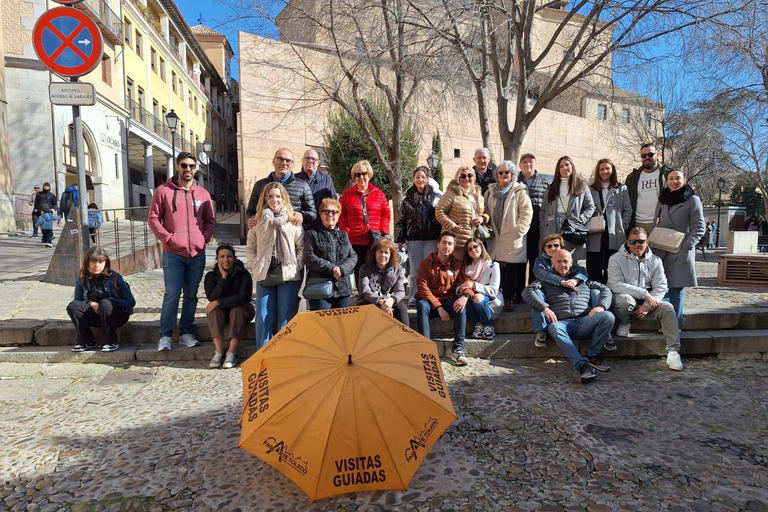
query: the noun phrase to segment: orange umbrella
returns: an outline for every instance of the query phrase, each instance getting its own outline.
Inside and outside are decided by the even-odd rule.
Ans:
[[[436,344],[404,325],[374,305],[299,313],[259,351],[242,364],[244,399],[240,447],[262,459],[289,477],[313,500],[349,492],[406,488],[427,452],[456,417],[442,372]]]

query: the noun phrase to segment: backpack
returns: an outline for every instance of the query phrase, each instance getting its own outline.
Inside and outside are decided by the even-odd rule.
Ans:
[[[70,211],[74,205],[74,199],[73,194],[71,190],[65,190],[62,194],[60,203],[60,207],[61,211],[66,212]]]

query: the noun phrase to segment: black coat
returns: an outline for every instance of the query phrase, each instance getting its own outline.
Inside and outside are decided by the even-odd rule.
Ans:
[[[546,178],[535,171],[529,188],[521,172],[518,175],[518,182],[526,185],[529,198],[530,198],[533,209],[533,215],[531,223],[531,230],[538,230],[540,223],[539,212],[546,202],[546,198],[545,197],[550,184]]]
[[[333,297],[348,297],[354,292],[350,276],[353,272],[357,261],[357,256],[353,249],[346,232],[337,228],[330,230],[323,225],[317,228],[305,231],[304,238],[304,262],[308,271],[307,278],[319,277],[332,279],[334,291]],[[333,270],[337,265],[344,276],[338,281],[333,278]]]
[[[211,271],[206,274],[204,282],[204,286],[206,297],[209,302],[218,301],[220,307],[224,309],[230,309],[235,307],[239,307],[251,302],[253,285],[252,277],[241,261],[236,259],[234,265],[233,271],[226,278],[222,278],[217,263]]]
[[[34,213],[38,214],[42,213],[42,209],[46,208],[52,211],[56,210],[58,202],[56,196],[52,192],[43,190],[37,193],[35,197],[33,209]]]
[[[400,243],[409,240],[438,240],[442,227],[435,217],[435,209],[441,196],[428,185],[424,194],[420,194],[414,185],[407,190],[401,208],[396,233],[396,242]]]

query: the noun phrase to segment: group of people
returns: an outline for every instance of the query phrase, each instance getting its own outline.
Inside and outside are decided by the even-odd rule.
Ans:
[[[586,382],[595,379],[594,369],[607,370],[601,351],[616,347],[610,334],[618,317],[617,337],[628,336],[631,318],[660,317],[666,335],[669,367],[683,369],[678,355],[684,287],[696,285],[694,250],[705,229],[701,203],[680,170],[662,168],[653,144],[641,147],[641,165],[620,185],[614,163],[602,158],[595,166],[591,185],[577,176],[574,161],[566,156],[558,159],[552,184],[537,172],[535,155],[524,153],[517,164],[506,159],[494,167],[489,150],[480,147],[474,154],[474,167],[461,166],[442,193],[426,167],[417,167],[395,223],[394,242],[389,238],[391,211],[384,192],[370,182],[374,171],[368,161],[357,162],[350,171],[352,183],[339,197],[329,175],[318,171],[320,157],[312,148],[303,154],[301,172],[294,174],[294,154],[283,147],[272,157],[273,172],[254,184],[246,212],[248,231],[246,250],[248,269],[236,256],[234,247],[224,244],[217,249],[216,263],[205,279],[208,319],[216,350],[210,366],[233,367],[237,361],[236,349],[248,322],[255,318],[257,347],[261,347],[298,312],[300,296],[307,299],[310,310],[347,307],[356,294],[357,304],[373,304],[408,326],[408,306],[415,307],[418,332],[430,337],[429,317],[454,321],[453,357],[460,366],[468,363],[463,347],[467,318],[474,324],[473,337],[492,340],[498,315],[525,301],[532,309],[536,346],[546,346],[548,336],[555,340]],[[183,293],[179,342],[187,346],[199,345],[192,328],[199,284],[205,268],[204,248],[213,235],[215,221],[209,194],[194,179],[196,160],[190,153],[178,154],[176,174],[156,190],[150,207],[149,226],[162,244],[165,285],[158,350],[171,350],[171,336],[177,325],[178,304]],[[649,249],[649,235],[656,226],[680,234],[682,241],[676,248]],[[584,337],[589,332],[595,338],[584,360],[568,339]],[[406,250],[410,267],[410,285],[406,286],[406,271],[399,261]],[[100,287],[81,284],[80,300],[88,301],[92,290]],[[92,261],[85,259],[80,281],[89,281]],[[223,334],[225,324],[230,323],[230,344],[225,355]],[[93,339],[85,336],[77,346],[89,348]],[[106,264],[99,275],[110,276],[108,260]],[[585,257],[586,269],[574,262]],[[102,255],[89,255],[98,263]]]
[[[45,182],[42,187],[35,185],[29,203],[32,208],[32,225],[33,229],[32,238],[38,238],[38,228],[42,236],[42,242],[47,248],[52,248],[54,223],[67,218],[72,208],[79,206],[79,192],[77,184],[69,185],[62,194],[60,203],[51,190],[50,183]],[[95,244],[97,241],[97,230],[102,226],[102,217],[97,204],[93,202],[88,205],[88,228],[91,239]]]

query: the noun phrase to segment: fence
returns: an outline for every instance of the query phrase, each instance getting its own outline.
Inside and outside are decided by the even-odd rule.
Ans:
[[[30,203],[32,196],[25,194],[14,194],[15,212],[17,228],[24,224],[32,222],[32,213],[33,207]]]
[[[130,207],[128,208],[105,209],[99,210],[102,218],[102,225],[95,228],[94,238],[96,244],[108,250],[112,259],[116,259],[155,247],[159,242],[148,226],[147,219],[149,207]],[[95,214],[89,211],[89,218]]]

